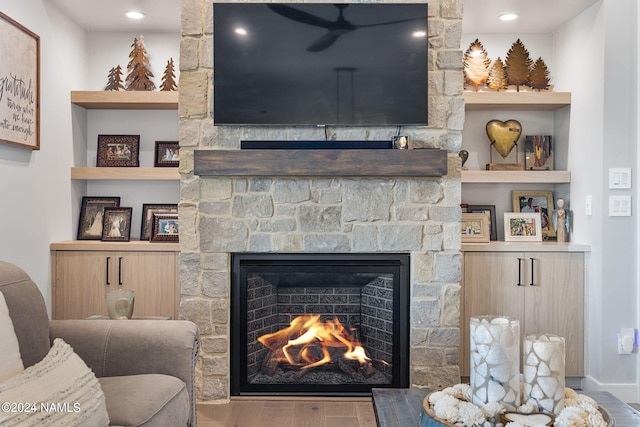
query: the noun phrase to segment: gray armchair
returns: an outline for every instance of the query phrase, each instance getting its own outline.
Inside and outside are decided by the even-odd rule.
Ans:
[[[48,352],[55,338],[61,338],[69,344],[95,374],[104,394],[111,426],[196,426],[194,386],[194,369],[199,346],[199,333],[196,325],[189,321],[167,320],[48,320],[43,297],[35,284],[24,271],[12,264],[0,261],[0,291],[4,296],[17,337],[23,363],[26,368],[42,360]]]

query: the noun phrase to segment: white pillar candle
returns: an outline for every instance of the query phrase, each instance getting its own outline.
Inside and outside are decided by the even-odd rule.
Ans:
[[[524,384],[523,389],[525,403],[536,404],[540,410],[558,415],[564,408],[565,372],[565,338],[552,334],[526,336],[524,342],[524,363],[523,370]]]
[[[491,402],[498,402],[503,404],[507,410],[515,410],[520,404],[520,331],[519,320],[503,316],[475,316],[470,318],[470,384],[472,403],[481,406]]]

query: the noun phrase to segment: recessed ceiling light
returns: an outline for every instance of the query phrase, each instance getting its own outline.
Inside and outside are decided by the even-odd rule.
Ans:
[[[419,38],[424,37],[426,37],[427,34],[426,31],[420,30],[418,31],[414,31],[416,32],[412,33],[413,37]]]
[[[519,17],[518,14],[512,13],[506,13],[499,16],[499,19],[503,21],[510,21],[515,20]]]
[[[137,20],[145,18],[145,14],[141,12],[137,11],[128,11],[124,13],[127,18]]]
[[[248,34],[247,30],[241,27],[238,27],[234,29],[234,32],[239,35],[241,35],[243,36]]]

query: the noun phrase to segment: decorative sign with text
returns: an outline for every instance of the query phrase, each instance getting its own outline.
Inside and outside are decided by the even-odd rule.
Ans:
[[[40,150],[39,111],[39,53],[40,44],[39,36],[0,12],[0,142],[28,148],[34,150]]]

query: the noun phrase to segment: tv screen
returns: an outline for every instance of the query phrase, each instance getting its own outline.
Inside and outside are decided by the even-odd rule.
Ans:
[[[392,4],[350,3],[338,4],[322,3],[214,3],[214,123],[218,125],[333,125],[374,126],[427,125],[427,4]]]

